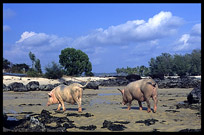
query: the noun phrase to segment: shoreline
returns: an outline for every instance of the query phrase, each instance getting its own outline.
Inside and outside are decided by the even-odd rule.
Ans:
[[[22,77],[12,76],[4,75],[3,78],[3,82],[5,85],[9,85],[10,83],[17,82],[23,83],[25,85],[32,81],[37,81],[41,84],[39,85],[55,84],[60,83],[60,80],[69,81],[74,81],[78,82],[82,81],[80,82],[86,81],[90,78],[91,78],[91,81],[106,80],[113,78],[115,77],[70,77],[66,76],[67,77],[63,77],[60,79],[50,79],[39,77]]]

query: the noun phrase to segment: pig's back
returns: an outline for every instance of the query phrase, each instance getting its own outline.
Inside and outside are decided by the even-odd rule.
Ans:
[[[58,94],[63,100],[63,101],[70,102],[70,101],[72,98],[71,94],[70,87],[66,85],[59,85],[57,90],[56,93],[57,93],[56,98]]]
[[[126,93],[130,93],[130,94],[132,97],[132,99],[137,99],[135,100],[143,101],[144,99],[143,98],[143,94],[140,89],[140,85],[142,81],[143,80],[137,80],[139,81],[135,81],[128,84],[125,89]]]

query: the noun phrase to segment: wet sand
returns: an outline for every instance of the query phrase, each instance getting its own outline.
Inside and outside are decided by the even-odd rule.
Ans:
[[[85,89],[83,93],[82,104],[83,114],[88,113],[94,115],[90,117],[85,117],[67,116],[68,113],[77,113],[78,108],[77,104],[73,105],[65,103],[66,111],[63,113],[56,113],[57,105],[46,106],[48,95],[47,96],[48,91],[40,91],[18,92],[3,92],[3,111],[8,115],[10,119],[14,118],[13,116],[23,117],[30,114],[40,114],[43,109],[47,110],[52,113],[52,116],[62,117],[66,117],[72,121],[74,121],[75,126],[85,126],[94,125],[98,127],[94,130],[85,130],[77,128],[68,128],[67,131],[70,132],[112,132],[106,128],[101,128],[105,119],[112,122],[117,121],[128,121],[128,124],[123,124],[126,128],[121,132],[150,132],[154,131],[167,132],[176,132],[185,129],[201,129],[201,117],[197,116],[198,110],[186,109],[181,108],[176,110],[176,104],[183,101],[187,100],[187,95],[193,88],[185,89],[178,88],[168,89],[159,89],[158,91],[159,95],[158,108],[156,113],[147,113],[147,107],[146,102],[143,102],[143,110],[140,112],[137,101],[133,101],[131,110],[127,110],[127,106],[120,104],[122,98],[120,92],[116,89],[124,87],[100,87],[99,90]],[[135,123],[138,121],[143,121],[149,119],[154,119],[158,120],[153,124],[148,126],[143,123]],[[51,126],[56,126],[55,122],[48,125]],[[153,108],[153,102],[151,99],[151,108]]]

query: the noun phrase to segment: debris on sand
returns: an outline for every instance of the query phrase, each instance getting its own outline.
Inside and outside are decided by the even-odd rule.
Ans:
[[[137,123],[143,123],[147,126],[149,126],[154,124],[159,121],[155,119],[148,119],[146,120],[142,120],[134,122]]]
[[[127,128],[123,125],[119,124],[113,124],[115,123],[110,121],[104,120],[103,125],[104,126],[100,128],[106,128],[112,131],[121,131],[125,129],[123,128]]]

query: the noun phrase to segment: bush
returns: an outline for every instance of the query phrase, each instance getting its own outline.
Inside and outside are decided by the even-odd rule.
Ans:
[[[29,69],[27,73],[26,71],[27,76],[30,77],[39,77],[43,75],[39,73],[38,72],[38,71],[31,69]]]
[[[63,72],[61,67],[57,64],[54,62],[52,62],[52,65],[49,65],[45,67],[46,73],[45,72],[44,77],[48,78],[49,79],[58,79],[62,77],[63,76]]]

